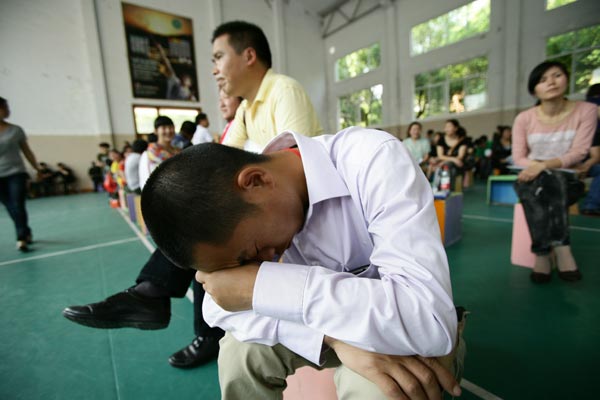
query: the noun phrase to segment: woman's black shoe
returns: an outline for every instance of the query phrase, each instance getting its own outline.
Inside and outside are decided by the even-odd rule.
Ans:
[[[577,270],[565,271],[560,271],[558,272],[559,278],[565,281],[572,282],[578,281],[582,279],[582,275],[578,269]]]
[[[531,272],[530,277],[531,281],[538,284],[545,283],[547,283],[551,281],[551,275],[549,272],[548,274],[536,272]]]

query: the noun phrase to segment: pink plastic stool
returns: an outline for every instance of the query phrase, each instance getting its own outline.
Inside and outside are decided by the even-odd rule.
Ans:
[[[321,370],[321,371],[308,367],[303,367],[296,370],[294,375],[288,376],[287,381],[288,386],[283,393],[284,400],[337,400],[336,389],[333,378],[335,372],[335,368]]]
[[[519,266],[533,268],[535,261],[535,254],[531,252],[531,246],[532,242],[527,222],[525,216],[523,208],[521,203],[517,203],[514,208],[512,238],[511,255],[511,264]]]

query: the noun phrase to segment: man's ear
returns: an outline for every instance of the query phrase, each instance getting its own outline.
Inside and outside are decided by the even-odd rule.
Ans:
[[[243,193],[251,196],[263,192],[262,189],[266,189],[272,186],[273,180],[272,174],[266,169],[261,166],[251,165],[243,168],[237,176],[237,186]]]
[[[258,60],[255,48],[249,47],[243,51],[243,55],[247,65],[250,66],[255,64]]]

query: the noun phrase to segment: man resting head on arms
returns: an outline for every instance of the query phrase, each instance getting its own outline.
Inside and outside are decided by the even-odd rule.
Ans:
[[[217,144],[196,145],[160,165],[148,181],[142,196],[143,215],[151,235],[164,254],[180,267],[197,269],[196,277],[208,293],[203,306],[206,321],[227,331],[219,357],[219,373],[223,399],[257,398],[280,399],[287,376],[304,364],[317,368],[340,367],[336,379],[339,393],[368,399],[441,398],[440,386],[456,395],[461,393],[453,374],[434,357],[447,355],[457,346],[457,320],[452,298],[448,266],[440,235],[428,182],[400,141],[385,132],[351,127],[335,135],[309,138],[288,131],[274,138],[260,155]]]

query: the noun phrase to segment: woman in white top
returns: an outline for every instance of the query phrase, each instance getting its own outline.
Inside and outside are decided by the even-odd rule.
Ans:
[[[421,165],[425,165],[429,158],[429,153],[431,149],[430,143],[428,139],[421,137],[422,125],[418,122],[413,122],[408,126],[407,133],[407,137],[403,141],[404,145],[415,160]]]

